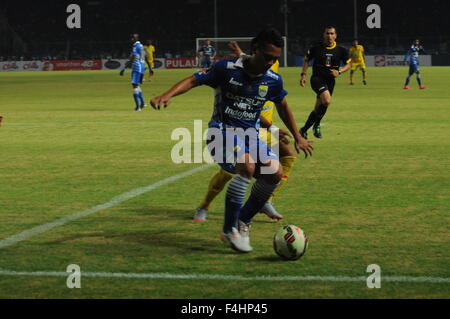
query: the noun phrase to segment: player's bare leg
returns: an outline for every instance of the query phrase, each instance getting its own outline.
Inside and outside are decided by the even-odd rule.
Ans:
[[[361,69],[363,78],[363,84],[366,85],[367,85],[366,76],[366,69]]]
[[[354,80],[353,82],[354,74],[354,70],[351,70],[350,73],[350,85],[354,85]]]

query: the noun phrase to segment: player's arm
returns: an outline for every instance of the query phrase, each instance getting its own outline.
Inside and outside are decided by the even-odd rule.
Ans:
[[[167,91],[161,95],[153,98],[150,102],[151,106],[155,109],[161,110],[160,109],[161,106],[166,107],[171,103],[171,98],[178,95],[185,93],[191,89],[199,85],[195,77],[194,76],[190,76],[177,83]]]
[[[407,52],[403,60],[405,62],[407,62],[409,58],[412,53],[412,48],[410,48]]]
[[[345,64],[344,65],[343,67],[339,67],[336,71],[336,69],[331,69],[330,71],[333,76],[336,77],[347,71],[351,68],[352,64],[352,60],[349,56],[349,54],[347,50],[346,49],[342,49],[341,54],[341,56],[340,61]]]
[[[351,68],[352,63],[351,59],[348,59],[345,65],[337,70],[333,69],[331,71],[334,77],[336,77],[347,71]]]
[[[305,155],[305,159],[308,155],[312,155],[313,148],[310,141],[305,139],[300,135],[292,112],[288,105],[286,98],[282,98],[284,99],[279,103],[275,103],[276,108],[279,115],[283,122],[291,133],[294,138],[295,142],[295,148],[298,154],[301,150]]]
[[[240,47],[236,41],[230,41],[230,43],[228,45],[229,47],[237,57],[239,57],[245,54]]]
[[[121,75],[119,76],[123,76],[126,68],[130,68],[131,67],[134,56],[135,55],[131,55],[128,61],[126,61],[123,70],[122,68],[119,74]]]
[[[301,74],[300,79],[300,84],[303,88],[305,86],[306,82],[306,78],[307,72],[309,65],[309,60],[308,56],[305,56]]]
[[[292,138],[292,135],[287,131],[278,127],[271,122],[266,118],[264,116],[260,116],[260,127],[269,131],[273,134],[274,134],[274,132],[278,131],[279,137],[281,139],[285,137],[286,136],[288,136]]]

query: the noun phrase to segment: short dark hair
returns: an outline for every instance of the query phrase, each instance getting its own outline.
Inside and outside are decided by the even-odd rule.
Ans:
[[[282,37],[278,30],[272,27],[267,27],[260,31],[256,37],[252,40],[252,44],[254,44],[261,48],[262,47],[268,44],[272,44],[277,47],[282,48],[284,47],[284,42]]]
[[[330,29],[334,29],[336,32],[337,34],[337,28],[331,25],[328,26],[327,27],[326,25],[325,30]]]

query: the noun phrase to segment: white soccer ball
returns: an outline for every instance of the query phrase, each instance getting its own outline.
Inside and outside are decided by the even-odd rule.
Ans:
[[[292,225],[288,225],[281,228],[274,234],[273,241],[273,247],[276,253],[282,258],[288,260],[296,260],[303,256],[307,250],[308,244],[308,240],[307,236],[302,229],[296,226]]]

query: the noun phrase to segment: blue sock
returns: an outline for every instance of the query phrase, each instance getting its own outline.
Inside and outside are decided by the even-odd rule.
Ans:
[[[275,189],[279,183],[274,184],[270,184],[259,178],[253,185],[251,194],[244,206],[241,208],[239,219],[246,224],[250,224],[252,219],[262,208],[266,202],[270,197]]]
[[[139,86],[138,90],[139,88],[139,92],[138,96],[141,103],[140,105],[142,108],[145,104],[145,102],[143,96],[142,90]]]
[[[250,180],[238,174],[231,181],[228,187],[225,202],[225,211],[223,231],[226,233],[230,232],[233,228],[237,228],[237,222],[239,218],[239,213],[245,198],[246,190],[250,182]]]
[[[420,74],[417,74],[417,81],[420,87],[422,85],[421,82],[421,78]]]
[[[405,86],[407,86],[409,84],[410,80],[410,76],[409,75],[406,79]]]
[[[139,89],[140,88],[134,88],[133,91],[133,96],[135,101],[136,107],[140,107]]]

